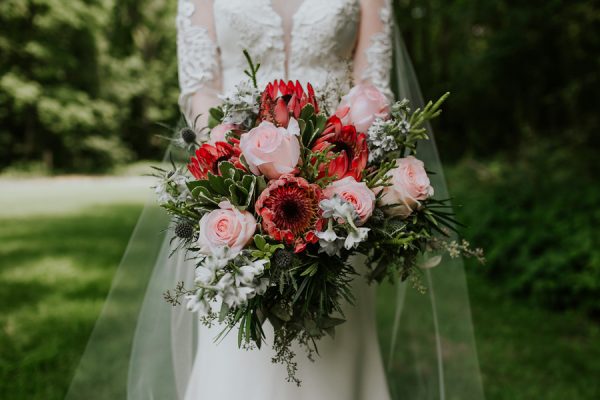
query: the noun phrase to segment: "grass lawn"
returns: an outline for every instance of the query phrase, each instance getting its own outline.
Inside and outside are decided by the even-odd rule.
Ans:
[[[78,179],[48,179],[0,182],[0,398],[13,400],[62,399],[108,289],[112,276],[123,252],[147,194],[148,181],[134,178]],[[481,367],[488,399],[600,399],[600,325],[577,313],[555,313],[502,297],[491,283],[470,274],[471,303]]]

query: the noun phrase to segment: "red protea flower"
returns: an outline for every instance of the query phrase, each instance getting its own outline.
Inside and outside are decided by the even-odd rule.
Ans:
[[[335,115],[330,117],[324,130],[312,147],[312,152],[318,152],[323,151],[327,148],[333,146],[330,151],[330,155],[335,157],[328,163],[322,165],[319,177],[328,176],[336,176],[338,180],[348,176],[354,177],[357,181],[361,180],[363,171],[366,166],[368,159],[368,153],[367,138],[364,133],[358,133],[353,125],[343,125],[340,119]]]
[[[309,82],[307,85],[307,93],[305,93],[303,88],[299,81],[293,82],[288,80],[287,84],[282,80],[276,80],[268,84],[261,97],[261,101],[258,120],[261,121],[268,121],[278,126],[287,127],[291,115],[298,120],[302,109],[305,105],[310,104],[315,108],[315,113],[319,112],[318,104],[315,98],[315,94],[313,88]]]
[[[239,160],[241,153],[239,146],[239,140],[235,139],[231,139],[232,144],[225,142],[217,142],[212,144],[205,143],[196,150],[195,156],[191,157],[190,161],[188,165],[188,169],[196,179],[201,180],[207,179],[208,173],[219,174],[218,166],[221,161],[228,161],[234,164],[235,168],[245,169]]]
[[[321,189],[318,185],[310,183],[303,178],[290,175],[284,175],[278,179],[270,181],[266,189],[261,193],[256,202],[255,207],[256,212],[262,219],[262,227],[265,232],[274,239],[294,246],[294,252],[302,252],[308,243],[315,243],[318,239],[313,231],[322,231],[323,223],[319,202],[324,198]]]

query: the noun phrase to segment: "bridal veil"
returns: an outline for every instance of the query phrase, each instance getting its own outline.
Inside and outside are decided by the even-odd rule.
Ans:
[[[113,280],[111,288],[66,396],[67,400],[119,399],[140,400],[183,398],[195,357],[203,357],[195,350],[197,329],[196,317],[182,306],[172,307],[163,300],[162,293],[180,281],[190,281],[193,276],[193,264],[178,252],[170,258],[171,247],[166,233],[170,220],[151,197],[145,206]],[[389,388],[393,399],[468,399],[479,400],[484,398],[475,345],[464,267],[461,259],[444,256],[442,263],[433,269],[424,270],[425,294],[421,294],[405,283],[380,286],[377,295],[377,315],[380,345],[385,364]],[[415,109],[423,105],[419,86],[407,52],[398,30],[393,28],[393,61],[392,88],[397,99],[408,98]],[[440,160],[433,139],[419,144],[418,154],[429,170],[436,173],[430,177],[438,198],[449,198]]]

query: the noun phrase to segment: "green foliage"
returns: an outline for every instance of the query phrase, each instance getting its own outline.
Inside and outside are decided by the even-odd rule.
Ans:
[[[557,309],[578,308],[593,314],[600,314],[600,241],[597,233],[600,220],[598,209],[600,202],[600,189],[597,184],[598,168],[588,168],[585,160],[592,157],[591,150],[579,149],[579,160],[558,146],[542,145],[532,144],[528,154],[521,154],[520,159],[502,158],[487,165],[466,162],[451,171],[450,182],[454,182],[451,189],[457,199],[468,206],[457,210],[457,217],[469,227],[463,232],[469,240],[485,248],[488,263],[483,267],[473,267],[489,278],[506,293],[531,298],[541,304]]]
[[[327,117],[322,114],[315,114],[315,108],[310,104],[306,104],[302,109],[298,120],[300,128],[300,133],[301,141],[305,148],[309,148],[318,136],[325,128],[327,121]]]
[[[194,198],[198,203],[200,207],[217,207],[220,201],[228,200],[240,210],[246,210],[255,200],[260,193],[267,186],[264,177],[250,174],[236,168],[230,162],[221,162],[219,165],[220,175],[215,175],[208,172],[208,179],[188,182],[188,186]]]
[[[175,122],[177,117],[175,106],[177,95],[176,75],[175,38],[172,20],[176,4],[154,0],[75,0],[67,2],[56,0],[4,0],[0,5],[0,98],[0,168],[17,161],[43,160],[48,169],[88,171],[104,170],[133,158],[158,156],[163,150],[163,144],[152,137],[161,131],[153,122],[161,120]]]
[[[600,10],[596,2],[581,0],[564,1],[554,0],[511,1],[507,0],[405,0],[397,2],[396,17],[415,67],[425,98],[432,98],[448,90],[454,94],[439,122],[444,132],[437,138],[444,160],[457,159],[464,155],[489,156],[502,151],[517,149],[532,136],[539,139],[550,137],[559,138],[567,134],[570,141],[596,146],[600,145],[597,133],[599,121],[597,93],[600,89],[600,35],[597,35]]]

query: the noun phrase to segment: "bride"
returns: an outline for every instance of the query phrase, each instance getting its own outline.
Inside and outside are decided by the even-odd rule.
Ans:
[[[428,294],[420,294],[403,284],[380,288],[377,293],[360,277],[353,282],[357,305],[345,307],[346,323],[336,330],[335,339],[325,338],[319,343],[319,354],[312,363],[300,349],[295,349],[301,386],[286,382],[285,366],[271,363],[272,354],[268,345],[260,350],[238,350],[235,335],[228,335],[222,342],[214,343],[219,327],[207,328],[198,324],[193,314],[180,307],[170,307],[160,295],[179,281],[191,282],[195,266],[182,253],[169,257],[171,250],[167,239],[157,234],[170,223],[154,204],[149,204],[143,212],[115,278],[108,297],[67,395],[67,399],[179,399],[184,400],[213,399],[340,399],[482,399],[483,395],[473,337],[465,278],[461,261],[449,259],[433,270],[424,271]],[[418,87],[401,41],[394,30],[392,0],[180,0],[177,15],[180,95],[180,105],[187,120],[199,128],[206,125],[207,109],[219,103],[219,96],[231,91],[246,78],[242,72],[247,65],[242,50],[247,50],[261,65],[258,75],[259,87],[279,78],[309,82],[326,93],[325,103],[334,109],[338,100],[336,88],[344,92],[355,83],[371,83],[392,100],[397,95],[409,98],[416,106],[421,102]],[[418,149],[427,166],[437,173],[432,178],[438,197],[446,197],[441,167],[433,141],[427,141]],[[355,269],[361,270],[360,259],[354,259]],[[269,340],[269,326],[264,326]]]

